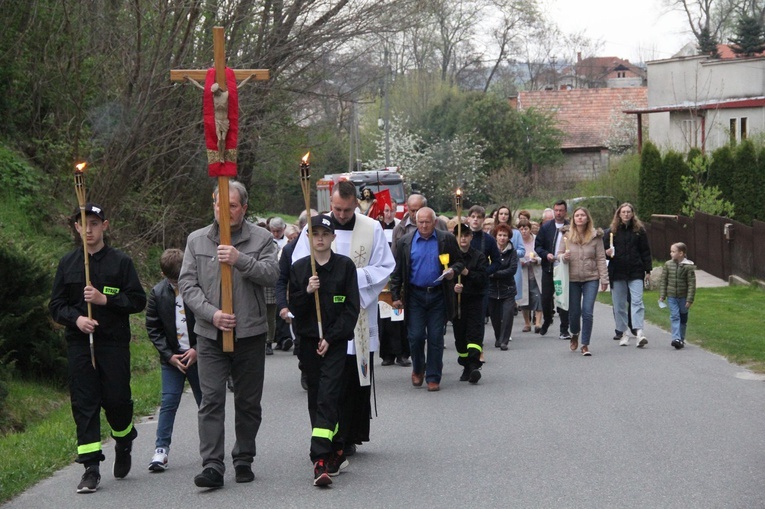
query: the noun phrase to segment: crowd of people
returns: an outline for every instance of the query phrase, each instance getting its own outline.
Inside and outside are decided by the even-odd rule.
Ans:
[[[247,220],[248,192],[240,182],[230,181],[228,211],[220,210],[216,188],[213,223],[188,235],[185,251],[168,248],[159,260],[163,278],[149,293],[145,325],[161,361],[162,398],[154,450],[148,469],[157,473],[168,467],[174,419],[187,379],[197,404],[202,470],[193,480],[198,488],[222,488],[225,470],[224,429],[226,392],[233,391],[236,439],[231,454],[236,483],[252,482],[257,433],[262,419],[261,402],[266,356],[295,347],[312,430],[308,442],[315,486],[327,486],[346,467],[357,446],[370,441],[371,397],[376,355],[381,365],[411,367],[411,384],[435,393],[441,388],[444,359],[444,335],[450,322],[454,330],[456,362],[463,368],[459,380],[478,384],[485,360],[485,325],[490,322],[496,350],[508,351],[517,314],[523,316],[523,332],[545,336],[557,319],[560,339],[569,341],[570,350],[590,358],[595,296],[611,287],[616,341],[627,347],[632,334],[639,348],[645,347],[643,290],[653,266],[646,231],[631,203],[620,204],[608,229],[595,228],[590,211],[580,206],[570,214],[563,199],[544,211],[538,223],[524,209],[515,214],[503,204],[487,215],[485,207],[473,204],[463,217],[439,217],[420,193],[408,196],[406,216],[395,218],[396,203],[344,180],[333,185],[329,211],[304,213],[293,226],[277,216],[259,224]],[[142,311],[147,301],[129,257],[104,242],[108,223],[103,207],[90,204],[72,220],[86,244],[61,259],[50,303],[51,315],[67,329],[72,412],[77,426],[78,462],[86,467],[77,492],[96,492],[101,476],[100,409],[104,409],[116,443],[113,476],[121,479],[130,473],[132,443],[135,437],[130,389],[129,315]],[[695,294],[694,267],[683,244],[674,244],[660,282],[660,302],[670,305],[673,347],[683,348],[689,313]],[[221,303],[221,264],[232,268],[233,313],[224,312]],[[222,243],[219,219],[221,213],[229,213],[231,242]],[[234,334],[234,352],[223,349],[223,333]]]

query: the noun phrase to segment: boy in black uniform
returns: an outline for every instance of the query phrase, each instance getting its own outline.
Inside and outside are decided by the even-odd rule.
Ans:
[[[332,483],[331,476],[337,475],[348,463],[343,453],[343,444],[334,440],[339,425],[339,405],[344,389],[343,384],[347,345],[347,341],[353,339],[355,326],[358,319],[360,304],[356,267],[350,258],[334,253],[331,249],[331,244],[335,237],[331,220],[326,216],[314,216],[311,221],[316,274],[312,276],[310,257],[305,257],[292,264],[289,281],[289,309],[296,318],[293,324],[302,341],[299,356],[303,371],[307,375],[308,397],[308,406],[312,429],[310,457],[314,465],[314,486],[325,486]],[[323,338],[318,328],[314,293],[319,291]]]
[[[104,234],[109,225],[102,208],[89,202],[86,206],[86,225],[81,225],[79,210],[74,219],[76,232],[86,231],[86,245],[89,256],[90,282],[85,281],[83,248],[79,247],[66,255],[60,261],[55,278],[49,308],[53,320],[65,326],[68,351],[68,374],[72,411],[77,429],[78,456],[76,461],[84,465],[86,470],[77,489],[78,493],[95,492],[100,481],[99,463],[105,459],[101,451],[100,412],[102,407],[116,443],[113,476],[123,478],[130,472],[132,443],[137,434],[133,424],[133,404],[130,385],[130,333],[129,315],[143,310],[146,304],[146,296],[132,261],[127,255],[105,244]],[[94,335],[95,357],[95,370],[92,365],[89,341],[89,333]],[[87,303],[91,303],[93,319],[88,318]]]
[[[457,236],[465,267],[460,274],[460,281],[454,287],[454,292],[461,296],[457,305],[459,309],[453,320],[453,328],[455,339],[455,347],[458,354],[458,362],[464,369],[459,381],[468,381],[472,384],[476,384],[480,380],[482,363],[480,356],[482,351],[485,325],[483,307],[484,298],[488,290],[487,259],[484,254],[471,246],[473,233],[467,224],[462,224],[460,233],[456,226],[453,233]]]

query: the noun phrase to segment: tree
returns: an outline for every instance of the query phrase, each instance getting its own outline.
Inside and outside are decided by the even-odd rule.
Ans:
[[[661,205],[665,195],[665,185],[666,181],[662,169],[662,160],[661,155],[657,147],[652,142],[647,142],[643,147],[641,158],[639,193],[639,208],[643,217],[648,219],[652,214],[661,212]]]
[[[734,152],[730,145],[724,145],[713,152],[708,167],[709,173],[707,183],[710,187],[716,187],[720,190],[722,198],[727,201],[733,203],[735,197],[732,183],[733,181],[732,176],[735,170]]]
[[[759,192],[762,182],[756,179],[758,167],[757,153],[752,140],[746,139],[736,147],[734,172],[731,176],[734,199],[733,202],[735,206],[737,220],[749,225],[757,215],[761,204],[757,202]]]
[[[712,215],[719,215],[732,217],[734,213],[734,205],[722,198],[719,188],[708,185],[707,176],[709,172],[709,160],[700,154],[689,162],[689,175],[682,176],[682,187],[687,199],[681,212],[688,217],[693,217],[697,211]]]
[[[734,45],[730,48],[738,55],[748,57],[760,54],[765,50],[765,36],[761,21],[751,15],[742,13],[736,23],[735,36],[728,39]]]
[[[706,26],[701,28],[697,40],[697,49],[700,55],[708,55],[712,58],[719,59],[720,55],[718,51],[718,43],[716,37],[710,33],[710,28]]]
[[[664,195],[661,205],[661,209],[655,211],[670,214],[680,214],[686,199],[683,191],[682,182],[683,177],[690,172],[682,154],[674,151],[669,151],[663,158],[662,164],[665,178]]]

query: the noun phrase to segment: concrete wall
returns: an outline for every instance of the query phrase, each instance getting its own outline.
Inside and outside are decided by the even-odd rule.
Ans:
[[[562,167],[556,174],[556,181],[565,184],[574,184],[583,180],[592,180],[608,170],[609,155],[607,150],[593,152],[578,152],[576,153],[568,152],[564,154],[565,159]]]

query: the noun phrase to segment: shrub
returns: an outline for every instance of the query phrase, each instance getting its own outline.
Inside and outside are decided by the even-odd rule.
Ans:
[[[661,153],[653,143],[649,142],[644,145],[641,157],[639,193],[638,205],[642,216],[645,220],[649,220],[652,214],[660,212],[662,203],[665,195],[665,185],[666,181],[663,174]]]
[[[757,214],[761,204],[757,202],[759,189],[762,185],[761,181],[756,180],[757,168],[758,164],[756,150],[752,141],[747,139],[743,141],[736,147],[734,172],[731,176],[734,198],[733,202],[735,206],[735,219],[745,224],[750,224]]]
[[[690,173],[683,157],[679,152],[671,151],[664,156],[662,164],[665,177],[665,193],[664,198],[661,203],[661,208],[657,210],[662,213],[671,214],[679,214],[685,202],[685,194],[682,187],[682,178]]]

